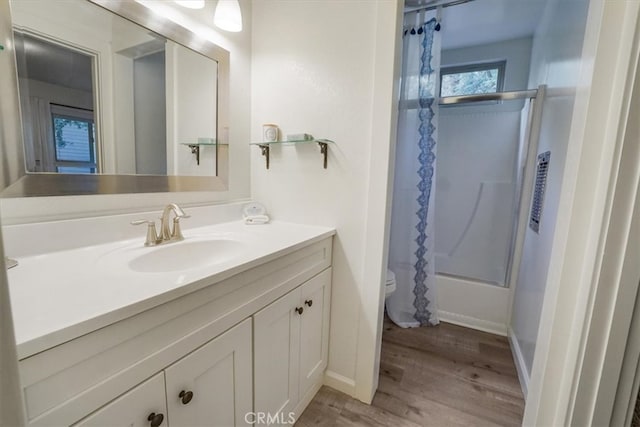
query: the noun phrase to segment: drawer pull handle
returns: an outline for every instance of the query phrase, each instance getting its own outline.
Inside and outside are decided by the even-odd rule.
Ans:
[[[305,304],[309,306],[307,307],[311,307],[313,303],[313,300],[305,300]]]
[[[304,309],[303,307],[298,307],[294,309],[296,310],[295,311],[300,315],[303,313]]]
[[[188,391],[182,390],[179,394],[179,398],[181,398],[181,400],[182,404],[187,405],[191,401],[193,397],[193,393],[192,391]]]
[[[158,427],[162,424],[164,419],[164,415],[161,413],[155,414],[157,413],[152,413],[148,416],[147,420],[150,421],[150,427]]]

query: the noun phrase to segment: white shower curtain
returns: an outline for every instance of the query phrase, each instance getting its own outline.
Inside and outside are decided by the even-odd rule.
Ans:
[[[398,126],[389,263],[389,267],[396,275],[397,289],[386,301],[387,314],[393,322],[402,327],[415,327],[425,325],[434,325],[439,323],[436,306],[434,258],[435,253],[434,236],[435,161],[436,149],[440,52],[440,33],[436,31],[437,23],[435,18],[412,15],[405,19],[401,93]]]

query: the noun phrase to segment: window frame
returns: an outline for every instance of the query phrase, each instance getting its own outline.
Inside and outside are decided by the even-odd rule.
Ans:
[[[498,93],[504,91],[504,85],[506,65],[506,60],[500,60],[502,61],[482,62],[474,63],[463,65],[441,67],[439,79],[439,86],[438,91],[440,98],[444,97],[442,94],[442,80],[445,75],[460,74],[477,71],[484,71],[496,69],[498,70],[498,75],[496,85],[496,92],[482,92],[485,93]],[[450,96],[461,96],[472,95],[470,94],[460,94],[456,95],[447,95]]]

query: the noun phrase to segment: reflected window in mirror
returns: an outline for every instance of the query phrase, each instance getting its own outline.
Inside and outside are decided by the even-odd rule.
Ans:
[[[53,171],[60,173],[97,173],[94,115],[93,111],[56,105],[51,105],[51,120],[53,128],[53,142],[55,155]]]
[[[94,58],[90,55],[59,43],[54,43],[39,37],[15,30],[16,55],[25,150],[25,165],[28,172],[91,173],[97,173],[99,169],[96,159],[96,142],[95,135],[93,65]]]

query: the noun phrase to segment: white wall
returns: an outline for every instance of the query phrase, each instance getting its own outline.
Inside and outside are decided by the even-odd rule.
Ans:
[[[629,186],[632,173],[623,172],[622,163],[627,163],[624,130],[627,120],[635,121],[636,117],[630,113],[632,86],[638,55],[638,35],[640,8],[638,2],[614,2],[590,0],[584,44],[580,61],[580,74],[572,119],[560,200],[560,206],[552,250],[531,377],[531,383],[523,421],[523,425],[600,425],[593,415],[593,396],[600,391],[594,385],[601,374],[612,374],[602,370],[599,358],[605,353],[597,344],[595,348],[587,348],[592,330],[596,335],[612,336],[617,332],[608,330],[611,320],[618,315],[613,304],[596,304],[601,292],[610,295],[620,289],[620,284],[607,279],[612,264],[608,258],[615,257],[614,263],[622,263],[622,257],[606,252],[605,243],[625,226],[622,220],[607,230],[608,220],[615,220],[612,207],[618,178]],[[622,348],[612,349],[612,355],[623,352]],[[602,317],[608,319],[605,325],[597,323]],[[637,146],[637,139],[629,143]]]
[[[243,16],[244,30],[238,34],[219,31],[213,28],[210,16],[198,11],[180,21],[185,26],[230,52],[230,128],[228,133],[229,143],[229,174],[227,191],[109,195],[3,199],[0,202],[3,224],[13,224],[65,218],[104,215],[120,212],[146,211],[159,209],[168,202],[175,202],[186,206],[213,203],[229,200],[235,200],[249,197],[250,193],[249,163],[250,119],[251,55],[251,0],[240,0]],[[52,20],[40,20],[39,25],[49,26],[51,31],[62,27]]]
[[[538,333],[543,300],[545,292],[556,223],[560,204],[560,192],[574,108],[575,90],[579,83],[582,50],[589,0],[572,1],[550,1],[534,38],[529,83],[529,87],[536,87],[540,84],[548,85],[548,96],[544,104],[538,153],[551,151],[550,163],[539,231],[538,234],[527,228],[517,283],[514,292],[511,327],[526,366],[519,368],[527,377],[531,371]]]
[[[335,141],[329,148],[328,168],[323,170],[318,145],[312,144],[271,148],[271,167],[267,171],[258,147],[251,148],[253,198],[264,203],[274,218],[333,226],[337,229],[333,255],[333,282],[328,380],[329,384],[353,395],[358,387],[358,363],[366,359],[375,360],[375,338],[379,330],[383,270],[382,249],[377,261],[368,265],[365,259],[384,244],[384,218],[387,190],[393,96],[392,92],[396,14],[397,1],[364,2],[356,0],[291,2],[283,1],[254,2],[252,105],[251,129],[254,141],[261,141],[261,124],[278,123],[282,134],[305,132]],[[371,221],[379,213],[383,222],[368,230]],[[371,346],[364,344],[358,351],[359,339],[370,338]],[[374,171],[369,168],[372,161],[380,160],[380,168]],[[369,211],[369,205],[378,202],[376,210]],[[367,401],[367,391],[358,397]],[[370,185],[381,183],[379,187],[370,189]]]

